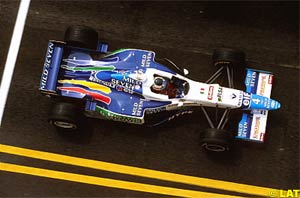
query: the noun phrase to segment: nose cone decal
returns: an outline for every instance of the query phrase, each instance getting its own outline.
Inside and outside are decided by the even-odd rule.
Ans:
[[[270,100],[270,109],[268,110],[275,110],[280,108],[281,106],[281,105],[278,101],[271,99]]]
[[[243,101],[242,106],[243,109],[256,109],[271,110],[275,110],[280,108],[281,106],[281,104],[277,101],[270,98],[255,94],[245,93],[243,97]]]

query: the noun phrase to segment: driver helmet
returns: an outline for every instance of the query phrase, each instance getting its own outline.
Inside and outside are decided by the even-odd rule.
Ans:
[[[166,89],[167,85],[167,83],[166,79],[165,79],[162,77],[155,77],[154,80],[153,89],[157,91],[161,91]]]

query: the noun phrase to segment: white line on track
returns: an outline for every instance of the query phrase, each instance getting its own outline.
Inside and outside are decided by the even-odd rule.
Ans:
[[[2,119],[8,94],[12,78],[19,49],[22,37],[26,19],[29,8],[30,2],[32,0],[21,0],[20,3],[17,18],[15,24],[11,41],[8,53],[4,70],[0,86],[0,127],[1,125]]]

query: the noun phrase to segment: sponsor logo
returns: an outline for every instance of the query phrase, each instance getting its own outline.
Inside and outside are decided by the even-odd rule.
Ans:
[[[241,107],[243,98],[243,91],[240,91],[239,96],[238,102],[238,106]]]
[[[132,115],[135,116],[141,116],[143,112],[143,108],[144,100],[142,99],[140,99],[140,101],[133,104]]]
[[[175,114],[172,116],[168,118],[168,121],[173,120],[175,118],[185,114],[190,114],[194,112],[192,110],[188,110],[186,111],[180,112],[176,114]]]
[[[99,79],[92,75],[89,77],[90,82],[91,81],[96,82],[102,84],[111,88],[116,88],[116,85],[110,82],[104,81]]]
[[[271,103],[271,108],[274,108],[275,106],[275,101],[273,99]]]
[[[251,76],[250,86],[253,87],[255,86],[256,76],[256,72],[253,72]]]
[[[137,124],[141,124],[145,121],[141,118],[139,118],[118,114],[108,110],[97,106],[96,109],[96,111],[100,113],[100,115],[107,119],[111,120],[124,122]]]
[[[262,82],[260,89],[259,94],[260,95],[264,95],[265,91],[266,83],[266,76],[262,76],[262,80],[261,78]]]
[[[251,74],[249,73],[247,73],[246,81],[245,82],[246,86],[249,86],[251,78]]]
[[[54,44],[50,42],[49,42],[47,51],[45,59],[43,72],[42,74],[40,87],[41,89],[45,89],[46,87],[47,80],[48,78],[49,70],[51,62],[52,56],[54,49]]]
[[[248,128],[248,124],[246,121],[242,124],[239,124],[239,129],[238,136],[243,137],[247,137]]]
[[[246,92],[243,93],[242,107],[245,108],[249,108],[250,104],[251,94]]]
[[[260,126],[260,118],[258,117],[256,118],[255,119],[254,132],[253,137],[254,139],[258,139],[259,130]]]
[[[141,63],[141,67],[150,67],[151,59],[152,57],[152,53],[150,52],[146,53],[148,54],[143,54],[142,57]]]
[[[165,105],[164,107],[160,107],[151,109],[147,109],[146,112],[146,114],[153,114],[161,112],[166,110],[166,109]]]
[[[213,86],[209,86],[208,96],[208,100],[212,100],[213,96],[213,92],[214,88]]]
[[[219,102],[222,102],[223,88],[219,87],[217,95],[217,98]]]
[[[270,99],[268,98],[264,98],[264,101],[262,101],[263,105],[265,108],[269,108],[270,106]]]
[[[126,92],[132,94],[133,92],[133,90],[135,86],[136,85],[129,82],[123,81],[122,81],[115,79],[111,79],[111,82],[110,82],[112,85],[122,87],[124,92]]]
[[[124,76],[123,79],[123,81],[129,83],[130,84],[137,85],[142,84],[142,82],[131,78],[129,77]]]
[[[231,99],[235,99],[237,97],[236,94],[232,93],[231,98]]]

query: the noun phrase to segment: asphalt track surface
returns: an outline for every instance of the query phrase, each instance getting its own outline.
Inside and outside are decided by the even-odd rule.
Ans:
[[[159,197],[173,194],[162,195],[166,190],[149,193],[144,191],[133,190],[137,185],[131,188],[121,189],[114,186],[116,180],[170,187],[177,189],[215,193],[256,197],[254,187],[246,192],[230,192],[238,188],[232,184],[226,189],[224,183],[213,182],[209,188],[209,181],[201,181],[201,186],[188,180],[179,182],[174,175],[167,175],[167,179],[155,179],[156,172],[148,178],[135,175],[137,171],[133,167],[148,169],[178,174],[276,189],[299,189],[299,37],[299,2],[254,2],[250,3],[236,2],[232,3],[180,2],[149,2],[33,1],[30,8],[0,132],[1,168],[0,176],[1,180],[0,197]],[[111,44],[110,50],[122,48],[141,48],[155,51],[158,57],[166,57],[189,70],[193,79],[204,82],[215,70],[211,65],[210,52],[215,48],[226,46],[240,48],[248,54],[248,67],[272,71],[275,76],[272,97],[282,103],[282,109],[269,113],[266,141],[263,145],[243,142],[236,142],[234,150],[226,154],[214,154],[203,152],[199,145],[199,132],[209,126],[200,111],[174,120],[160,127],[148,128],[109,121],[89,120],[89,126],[83,133],[67,134],[58,132],[47,124],[47,116],[51,102],[37,91],[48,40],[52,39],[61,40],[65,29],[69,24],[83,24],[91,26],[98,30],[102,39]],[[0,73],[2,74],[18,6],[18,1],[0,1]],[[110,187],[78,183],[84,180],[84,176],[90,176],[114,179],[108,181]],[[86,159],[112,163],[107,167],[100,163],[100,170],[88,168],[88,163],[83,166],[73,165]],[[79,177],[71,175],[76,182],[42,177],[42,173],[59,176],[60,172],[69,173],[77,173]],[[30,173],[32,167],[39,168],[37,176],[20,173],[24,165]],[[240,113],[236,113],[228,127],[234,130]],[[128,165],[130,174],[121,174],[127,167],[117,167],[115,171],[111,171],[112,165]],[[242,85],[244,73],[237,73],[236,80]],[[26,156],[24,150],[13,152],[15,147],[31,149]],[[65,156],[78,157],[73,164]],[[44,151],[38,157],[32,158],[36,151]],[[62,154],[53,159],[51,153]],[[200,197],[207,197],[207,194],[196,194]],[[64,164],[56,160],[65,160]],[[44,172],[51,170],[57,172]]]

